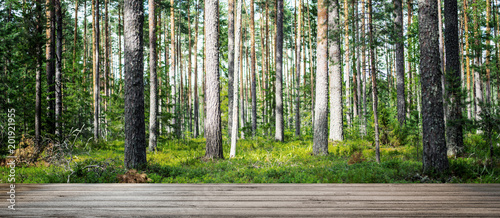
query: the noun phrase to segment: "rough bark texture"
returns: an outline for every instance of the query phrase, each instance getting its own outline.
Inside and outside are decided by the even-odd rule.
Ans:
[[[276,36],[276,81],[276,94],[275,92],[276,98],[276,119],[275,140],[283,142],[284,138],[284,130],[283,107],[283,15],[283,0],[277,0],[277,13]]]
[[[339,5],[338,0],[332,0],[329,5],[328,24],[329,33],[328,41],[328,55],[329,59],[328,64],[328,68],[330,76],[329,78],[330,82],[329,84],[330,88],[330,121],[329,140],[336,141],[343,141],[343,115],[342,92],[342,81],[340,55],[340,45],[339,22]]]
[[[404,70],[405,72],[404,65],[404,49],[403,26],[403,17],[402,0],[394,0],[395,12],[395,36],[396,43],[395,53],[396,63],[397,97],[397,115],[400,125],[404,125],[406,115],[405,96],[405,81]]]
[[[362,92],[363,105],[362,108],[362,124],[360,130],[362,136],[366,136],[367,130],[367,120],[366,115],[367,109],[366,86],[367,88],[366,73],[367,69],[366,68],[366,45],[365,18],[365,11],[366,13],[365,6],[366,1],[362,1],[361,8],[362,6],[362,12],[363,16],[361,16],[362,22],[361,30],[362,46],[361,50],[362,54],[362,58],[361,63],[363,85]]]
[[[157,69],[156,42],[156,33],[155,4],[155,0],[149,0],[149,54],[150,88],[150,106],[149,129],[149,150],[152,151],[156,149],[157,145],[157,141],[158,123],[157,119],[158,109],[158,95],[157,97],[158,89]]]
[[[175,24],[174,19],[175,15],[174,10],[174,0],[171,0],[170,3],[171,6],[170,11],[170,40],[171,42],[170,47],[171,49],[169,69],[169,74],[172,74],[174,87],[169,90],[174,93],[172,102],[174,105],[174,107],[172,107],[172,112],[176,114],[176,105],[175,107],[176,99],[175,94],[176,90],[175,85],[176,87],[175,74],[175,60],[176,56],[175,49]],[[175,128],[177,119],[173,118],[174,126],[175,130],[177,130],[177,128]],[[169,95],[171,94],[173,93],[169,93]]]
[[[93,116],[94,136],[94,141],[98,142],[99,138],[99,117],[100,105],[99,101],[100,95],[99,69],[99,35],[100,37],[99,28],[99,4],[98,0],[92,0],[92,4],[93,8],[92,10],[93,16],[93,56],[93,86],[94,112]]]
[[[195,53],[194,66],[194,75],[195,73],[194,80],[194,127],[195,125],[194,133],[194,137],[197,138],[200,133],[199,132],[199,106],[198,85],[198,69],[197,71],[198,66],[197,55],[198,55],[197,51],[198,37],[198,24],[199,8],[199,3],[197,0],[196,6],[195,27],[195,36],[194,49]]]
[[[344,32],[345,36],[344,41],[345,45],[344,50],[345,65],[344,66],[344,78],[346,81],[346,88],[345,86],[346,94],[346,118],[347,126],[350,127],[351,123],[351,113],[350,115],[351,104],[350,97],[351,99],[350,74],[350,62],[349,57],[350,59],[349,36],[349,7],[348,0],[344,0]]]
[[[438,35],[438,8],[437,1],[431,0],[419,0],[419,18],[420,62],[421,81],[422,93],[422,114],[423,136],[423,163],[424,171],[429,171],[434,170],[442,172],[448,169],[448,160],[446,154],[446,147],[443,110],[443,103],[441,85],[441,72]]]
[[[41,150],[40,144],[41,140],[41,117],[42,105],[41,101],[42,95],[41,76],[42,70],[42,54],[43,40],[42,36],[43,30],[43,20],[42,0],[36,0],[36,9],[37,23],[36,30],[38,37],[37,36],[36,51],[36,82],[35,117],[35,144],[37,152]]]
[[[54,84],[55,80],[55,62],[54,58],[55,48],[55,4],[54,0],[46,0],[46,17],[47,19],[46,34],[47,39],[46,43],[46,72],[48,92],[47,97],[48,102],[47,121],[47,133],[54,133],[55,129],[55,100],[55,88]]]
[[[324,155],[328,154],[328,7],[327,0],[318,0],[318,15],[317,50],[317,65],[316,82],[315,109],[314,118],[315,116],[314,125],[313,153],[316,155]]]
[[[296,87],[295,112],[295,136],[300,136],[300,128],[301,124],[300,117],[300,66],[301,55],[300,57],[301,45],[301,0],[299,0],[298,13],[297,25],[296,40],[296,63],[295,61],[296,67],[295,66],[296,72]]]
[[[229,132],[228,130],[229,137],[227,138],[231,141],[232,132],[231,127],[232,129],[233,116],[234,90],[233,92],[234,84],[234,60],[235,46],[234,39],[235,41],[234,30],[234,0],[228,0],[228,126]]]
[[[490,48],[491,26],[490,22],[491,10],[490,0],[486,0],[486,61],[485,59],[486,70],[485,97],[486,103],[490,103],[491,98],[490,73],[490,67],[491,69],[490,62],[490,54],[491,56]]]
[[[206,151],[205,158],[223,158],[221,127],[220,95],[219,66],[219,48],[218,44],[219,38],[218,28],[219,10],[218,6],[219,4],[218,0],[205,0],[205,12],[206,44],[206,105],[207,103],[206,112],[205,128],[206,142]]]
[[[55,0],[56,24],[57,22],[56,32],[57,30],[56,49],[56,61],[55,84],[55,127],[56,127],[55,131],[56,135],[60,136],[61,130],[61,125],[62,103],[62,91],[61,87],[62,73],[62,51],[63,37],[62,24],[63,20],[62,15],[61,0]]]
[[[73,62],[72,66],[73,72],[75,72],[76,62],[76,55],[77,45],[76,47],[77,42],[78,30],[77,31],[78,23],[78,8],[79,4],[78,0],[76,0],[75,3],[75,15],[74,32],[73,49]],[[86,16],[85,14],[84,16]]]
[[[238,118],[239,116],[238,111],[238,107],[239,99],[238,101],[239,94],[238,96],[239,90],[239,78],[240,60],[240,51],[239,47],[241,42],[241,12],[242,0],[237,0],[236,20],[235,31],[236,32],[235,39],[235,49],[234,60],[233,90],[233,110],[232,117],[229,117],[229,119],[232,119],[231,134],[230,140],[231,142],[230,158],[234,157],[236,153],[236,145],[238,137]]]
[[[449,108],[447,116],[448,116],[446,127],[448,155],[451,156],[456,156],[463,148],[463,129],[460,120],[462,117],[462,104],[460,95],[461,83],[460,78],[461,72],[460,65],[458,27],[458,17],[457,0],[445,0],[444,10],[446,27],[445,32],[446,60],[447,98],[449,102]]]
[[[128,0],[124,2],[124,32],[125,54],[125,108],[124,114],[125,120],[125,157],[124,161],[126,169],[133,169],[142,168],[146,163],[146,148],[144,106],[144,86],[143,71],[144,67],[143,58],[143,26],[144,18],[143,5],[141,0]]]
[[[378,113],[378,102],[377,83],[376,79],[377,79],[375,52],[376,46],[375,48],[374,40],[373,31],[374,33],[373,27],[372,12],[373,14],[372,7],[372,1],[368,0],[368,4],[369,26],[369,37],[371,68],[372,89],[372,93],[373,101],[372,99],[373,107],[374,119],[375,145],[376,159],[377,163],[380,163],[380,153],[379,134]]]
[[[256,87],[255,68],[256,64],[255,49],[255,37],[254,4],[254,0],[250,0],[250,22],[251,44],[251,71],[252,83],[251,87],[252,101],[252,136],[255,137],[257,125],[257,100]]]

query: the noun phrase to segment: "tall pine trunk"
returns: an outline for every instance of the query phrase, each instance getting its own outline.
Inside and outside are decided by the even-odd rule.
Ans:
[[[55,78],[55,62],[54,58],[55,48],[55,0],[46,0],[46,16],[47,20],[46,31],[46,35],[47,39],[46,44],[46,72],[48,93],[47,98],[48,103],[47,118],[47,132],[53,134],[55,130],[55,100],[55,84],[54,86]]]
[[[394,19],[395,27],[395,41],[396,39],[395,47],[396,69],[397,91],[397,117],[400,125],[404,125],[406,115],[405,96],[405,79],[404,70],[405,72],[404,65],[404,49],[403,26],[403,17],[402,0],[394,0],[395,12],[395,21]]]
[[[157,118],[158,112],[158,83],[157,72],[156,39],[156,10],[155,0],[149,0],[149,38],[149,54],[150,88],[150,95],[149,128],[149,150],[152,151],[156,150],[157,144],[158,122]]]
[[[328,5],[326,0],[318,0],[318,12],[317,47],[317,57],[318,63],[316,77],[316,91],[314,131],[313,152],[316,155],[324,155],[328,154],[328,81],[328,10]],[[333,6],[331,10],[336,10]]]
[[[461,73],[460,65],[458,27],[458,9],[456,0],[445,0],[444,10],[446,27],[445,31],[446,61],[446,73],[445,71],[447,82],[447,98],[449,102],[449,108],[447,116],[448,117],[446,127],[448,155],[451,156],[456,156],[463,148],[463,130],[461,121],[462,117],[462,103],[460,95],[461,85],[460,77]]]
[[[144,15],[142,0],[128,0],[124,2],[124,14],[125,20],[124,24],[125,60],[125,108],[124,112],[125,124],[125,155],[124,164],[127,169],[132,169],[143,168],[147,161],[146,156],[145,122],[144,109],[144,85],[143,71],[144,67],[143,58],[143,31]]]
[[[233,80],[234,78],[233,89],[233,113],[231,119],[232,119],[231,134],[231,143],[230,158],[235,157],[236,151],[236,146],[238,135],[238,116],[239,118],[238,109],[239,76],[239,72],[240,58],[240,51],[239,46],[241,42],[241,12],[242,0],[236,0],[237,2],[236,16],[235,35],[235,40],[234,71]]]
[[[231,141],[232,135],[232,126],[233,118],[232,120],[233,115],[234,91],[233,92],[234,86],[234,52],[235,46],[234,39],[235,41],[234,30],[234,0],[228,0],[228,93],[228,129],[229,141]]]
[[[300,56],[301,48],[301,4],[302,0],[299,0],[298,11],[297,25],[296,38],[296,63],[295,61],[296,67],[295,65],[296,73],[296,85],[295,89],[296,93],[295,106],[295,136],[300,136],[300,129],[301,125],[300,116],[300,67],[301,54]]]
[[[99,67],[99,34],[100,36],[99,29],[99,0],[92,0],[93,26],[93,84],[93,88],[94,112],[93,116],[94,136],[94,140],[96,143],[99,139],[99,118],[100,104],[99,102],[100,94]]]
[[[275,140],[283,142],[284,138],[284,130],[283,107],[283,15],[283,0],[277,0],[277,11],[276,34],[276,91],[275,96],[276,94],[276,118],[275,116],[276,121]]]
[[[338,0],[332,0],[329,5],[328,24],[329,34],[328,41],[328,68],[330,76],[329,78],[330,94],[330,121],[329,140],[334,141],[343,141],[343,115],[342,92],[342,82],[340,52],[340,30],[339,26],[340,22],[339,11],[339,4]]]
[[[255,35],[254,6],[254,0],[250,0],[250,23],[251,45],[251,65],[250,63],[252,82],[251,88],[252,100],[252,136],[255,137],[257,125],[257,106],[256,81],[255,74],[256,68],[255,39]]]
[[[374,34],[373,26],[372,13],[373,13],[372,8],[372,1],[368,0],[369,32],[369,37],[371,68],[372,90],[374,120],[375,144],[376,159],[377,163],[380,163],[380,150],[379,135],[378,112],[378,103],[377,82],[376,60],[375,53],[376,46],[374,43],[374,38],[373,34]]]
[[[441,70],[439,50],[438,21],[438,2],[433,0],[423,0],[419,2],[419,29],[420,51],[420,66],[422,94],[422,114],[423,136],[423,147],[424,151],[423,162],[424,171],[428,171],[435,170],[439,172],[444,172],[448,167],[448,160],[446,154],[446,147],[443,108],[443,102],[441,86]]]
[[[199,2],[197,1],[196,5],[195,26],[195,36],[194,49],[195,53],[194,64],[194,128],[194,137],[197,138],[200,133],[199,132],[199,106],[198,85],[198,63],[197,59],[198,55],[197,49],[198,39],[198,28],[199,6]]]
[[[206,44],[205,42],[206,50],[206,103],[208,104],[206,108],[205,131],[206,139],[206,151],[205,158],[223,158],[221,127],[220,95],[219,66],[219,34],[218,30],[219,10],[219,0],[205,0],[205,22],[204,22],[206,34]]]
[[[57,22],[56,29],[57,33],[56,48],[56,61],[55,84],[55,128],[56,126],[55,132],[58,137],[61,133],[61,126],[62,104],[62,91],[61,86],[62,78],[62,59],[63,33],[62,29],[63,20],[62,15],[61,0],[55,0],[56,24]]]

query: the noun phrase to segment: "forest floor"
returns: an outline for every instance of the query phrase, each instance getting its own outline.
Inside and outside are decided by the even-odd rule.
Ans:
[[[130,182],[173,183],[445,183],[500,183],[500,161],[497,159],[493,161],[470,154],[465,154],[460,157],[449,159],[451,171],[445,176],[427,175],[422,173],[421,152],[423,148],[408,145],[394,146],[381,146],[381,164],[376,163],[374,148],[371,142],[361,139],[329,144],[329,156],[312,156],[312,140],[295,140],[281,143],[261,138],[255,140],[245,139],[238,142],[236,158],[228,158],[230,144],[224,144],[225,160],[206,160],[202,158],[205,152],[205,139],[198,139],[172,140],[160,139],[157,152],[148,152],[147,157],[148,165],[143,171],[126,171],[123,166],[124,141],[111,141],[94,144],[77,144],[66,147],[56,154],[48,148],[36,163],[18,162],[16,168],[16,183],[107,183]],[[10,168],[4,161],[0,169],[0,183],[8,183]],[[29,146],[18,155],[27,155]]]

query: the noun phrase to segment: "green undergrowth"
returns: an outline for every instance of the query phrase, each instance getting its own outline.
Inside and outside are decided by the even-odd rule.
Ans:
[[[476,157],[461,157],[450,160],[450,173],[445,177],[436,177],[422,174],[421,149],[413,146],[381,146],[381,164],[376,163],[374,146],[371,142],[359,139],[346,141],[341,143],[329,143],[329,154],[324,156],[312,156],[312,140],[296,140],[283,143],[259,138],[253,140],[246,139],[238,141],[236,158],[228,158],[230,144],[224,144],[225,160],[207,160],[203,158],[205,151],[205,139],[168,140],[160,139],[157,151],[147,153],[148,166],[143,171],[152,183],[407,183],[440,182],[500,183],[500,165],[496,162],[482,160]],[[118,182],[117,176],[126,172],[123,166],[123,141],[112,141],[78,145],[71,154],[58,164],[51,164],[41,161],[34,164],[16,166],[16,183],[63,183],[67,182],[80,183],[113,183]],[[0,183],[7,183],[10,168],[3,165],[0,169]]]

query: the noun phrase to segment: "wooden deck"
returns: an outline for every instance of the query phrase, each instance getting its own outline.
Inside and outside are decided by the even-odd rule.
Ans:
[[[419,216],[457,217],[462,216],[483,216],[500,217],[500,184],[479,185],[475,184],[16,184],[16,211],[7,209],[8,203],[7,198],[8,184],[0,184],[3,199],[1,200],[0,217],[23,216],[172,216],[212,216],[217,217],[228,216],[289,217],[303,217],[316,216],[323,217],[344,216],[361,217],[394,216],[398,217]]]

